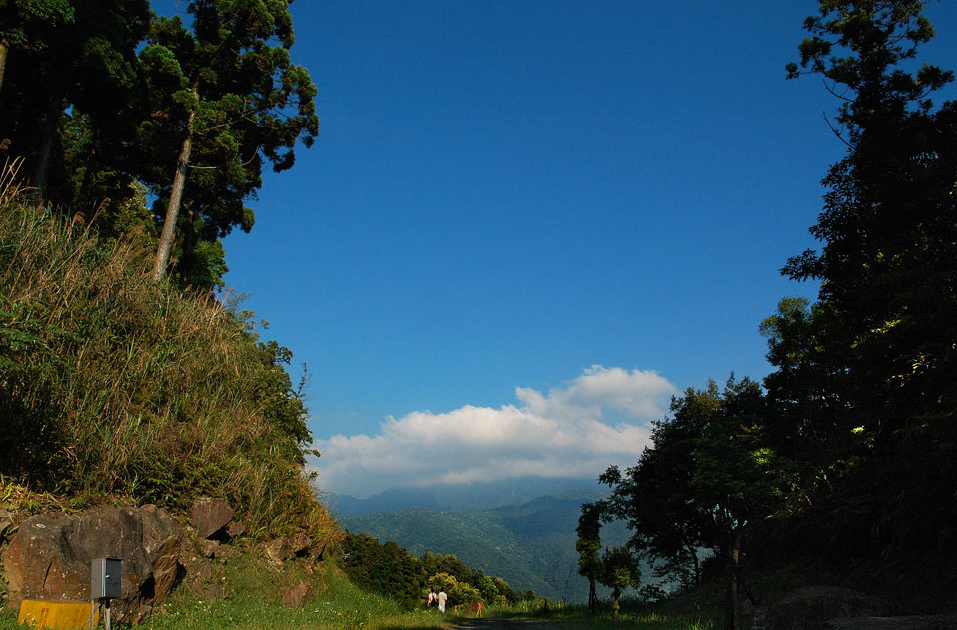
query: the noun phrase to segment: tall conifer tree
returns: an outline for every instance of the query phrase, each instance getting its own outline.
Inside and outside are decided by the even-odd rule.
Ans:
[[[188,258],[198,239],[209,243],[229,233],[237,225],[248,232],[254,222],[253,212],[243,204],[261,185],[261,168],[268,161],[277,172],[290,168],[295,161],[293,149],[300,139],[308,148],[319,131],[314,99],[317,91],[306,69],[292,64],[289,51],[294,39],[288,0],[194,0],[187,5],[193,22],[187,27],[179,17],[157,17],[141,57],[145,74],[144,111],[150,112],[140,127],[140,144],[154,153],[144,156],[145,177],[166,207],[161,220],[162,232],[153,267],[153,279],[161,279],[167,272],[176,230],[181,228],[182,255]]]

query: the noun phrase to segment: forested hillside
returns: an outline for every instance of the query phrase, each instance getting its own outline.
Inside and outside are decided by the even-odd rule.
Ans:
[[[588,581],[578,574],[575,546],[575,529],[581,504],[586,500],[594,500],[603,495],[592,491],[579,491],[556,496],[542,497],[522,505],[475,511],[445,511],[423,508],[407,508],[402,510],[382,512],[367,516],[342,519],[342,524],[354,534],[367,533],[380,539],[394,541],[418,557],[430,552],[454,555],[468,564],[489,574],[501,576],[517,591],[530,590],[554,600],[565,598],[571,602],[584,602],[587,596]],[[626,537],[623,525],[608,527],[605,533],[606,543],[616,545],[623,544]],[[650,572],[645,576],[651,581]]]
[[[356,597],[340,584],[338,563],[363,590],[380,592],[407,608],[419,607],[429,586],[447,589],[452,603],[470,603],[478,597],[513,603],[517,597],[502,580],[473,571],[461,562],[415,562],[416,573],[400,587],[378,578],[388,557],[377,544],[347,536],[316,497],[315,475],[304,467],[311,443],[302,383],[294,384],[287,371],[293,352],[259,336],[266,327],[235,298],[215,294],[227,269],[221,239],[236,227],[250,231],[255,214],[245,203],[255,199],[266,165],[278,173],[293,166],[297,145],[310,146],[318,130],[313,84],[306,69],[292,63],[293,28],[288,3],[251,0],[182,3],[183,14],[165,17],[152,11],[147,1],[44,0],[0,4],[0,397],[0,547],[33,514],[50,510],[71,513],[102,504],[161,506],[185,521],[197,496],[225,498],[241,526],[232,561],[258,566],[263,542],[295,530],[320,546],[325,570],[311,577],[307,591],[334,585],[342,592],[324,594],[327,599]]]

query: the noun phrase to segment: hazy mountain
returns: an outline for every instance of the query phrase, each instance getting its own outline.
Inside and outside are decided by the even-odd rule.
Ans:
[[[411,507],[419,507],[447,511],[471,511],[518,505],[544,495],[556,495],[586,487],[600,493],[600,486],[593,480],[576,478],[534,479],[434,486],[427,488],[410,488],[392,489],[365,499],[360,499],[345,495],[330,494],[327,502],[332,513],[340,519],[345,519],[373,514],[384,511],[396,511]]]
[[[576,528],[582,503],[606,496],[597,486],[549,496],[541,496],[523,504],[479,510],[442,510],[431,507],[413,507],[350,518],[339,518],[343,525],[353,533],[369,533],[384,542],[390,539],[419,557],[427,550],[444,554],[454,554],[471,567],[480,569],[487,574],[502,577],[517,591],[531,590],[555,600],[565,597],[569,601],[586,601],[588,582],[577,573]],[[608,546],[622,545],[628,536],[622,524],[604,526],[602,533],[603,543]]]

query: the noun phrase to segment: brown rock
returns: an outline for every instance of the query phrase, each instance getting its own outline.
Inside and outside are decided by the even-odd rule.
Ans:
[[[182,551],[182,539],[172,536],[161,543],[155,554],[155,559],[152,564],[152,574],[154,581],[154,592],[153,605],[161,603],[168,595],[182,578],[185,571],[183,566],[179,561]]]
[[[198,539],[223,539],[227,536],[226,528],[236,513],[220,498],[200,497],[193,504],[190,515],[193,524],[197,531]]]
[[[168,594],[180,577],[179,557],[184,532],[168,513],[153,506],[141,508],[95,508],[78,515],[42,515],[26,519],[13,537],[3,554],[4,569],[8,577],[10,594],[8,605],[16,608],[24,598],[62,600],[90,600],[90,562],[95,558],[114,557],[121,560],[121,598],[112,601],[111,607],[118,622],[133,623],[140,620]]]
[[[283,602],[285,606],[296,608],[301,606],[306,597],[311,593],[311,585],[304,581],[286,590],[283,596]]]
[[[202,551],[204,557],[212,559],[217,557],[221,546],[219,542],[212,540],[202,540],[200,544]]]
[[[244,524],[239,521],[233,520],[228,524],[227,529],[227,533],[230,539],[235,539],[242,535],[246,532],[246,528]]]
[[[290,550],[294,556],[302,556],[307,553],[311,545],[311,540],[309,534],[304,530],[301,529],[297,530],[287,537]]]
[[[224,581],[220,580],[220,581],[207,583],[203,590],[203,598],[211,600],[219,600],[228,598],[230,594],[230,590],[228,586]]]
[[[311,546],[311,540],[307,532],[303,530],[297,530],[293,534],[281,537],[268,541],[264,546],[264,551],[267,558],[274,562],[282,562],[300,556],[304,556],[308,554]]]
[[[328,544],[327,541],[322,540],[315,543],[310,547],[308,556],[314,560],[321,561],[324,559],[324,553]]]
[[[265,543],[263,548],[265,554],[268,559],[274,562],[282,562],[294,557],[289,548],[288,542],[285,537],[281,537],[269,541]]]

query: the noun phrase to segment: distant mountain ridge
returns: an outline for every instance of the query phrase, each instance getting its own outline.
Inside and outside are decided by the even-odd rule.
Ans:
[[[520,504],[477,510],[443,510],[432,507],[411,507],[340,519],[342,525],[354,534],[367,533],[384,542],[390,539],[419,557],[427,551],[455,555],[469,566],[504,579],[517,591],[530,590],[554,600],[565,598],[569,601],[582,602],[587,598],[588,581],[577,573],[576,531],[581,503],[603,498],[608,494],[594,485],[553,495],[540,496]],[[623,524],[612,524],[603,527],[602,538],[606,546],[622,545],[628,536]]]
[[[327,496],[327,502],[331,512],[339,519],[346,519],[388,511],[399,511],[409,507],[418,507],[446,511],[473,511],[520,505],[541,496],[558,495],[587,488],[600,492],[600,487],[594,480],[578,478],[559,478],[555,479],[533,479],[503,482],[476,482],[468,484],[437,485],[426,488],[399,488],[387,490],[366,499],[332,493]]]

